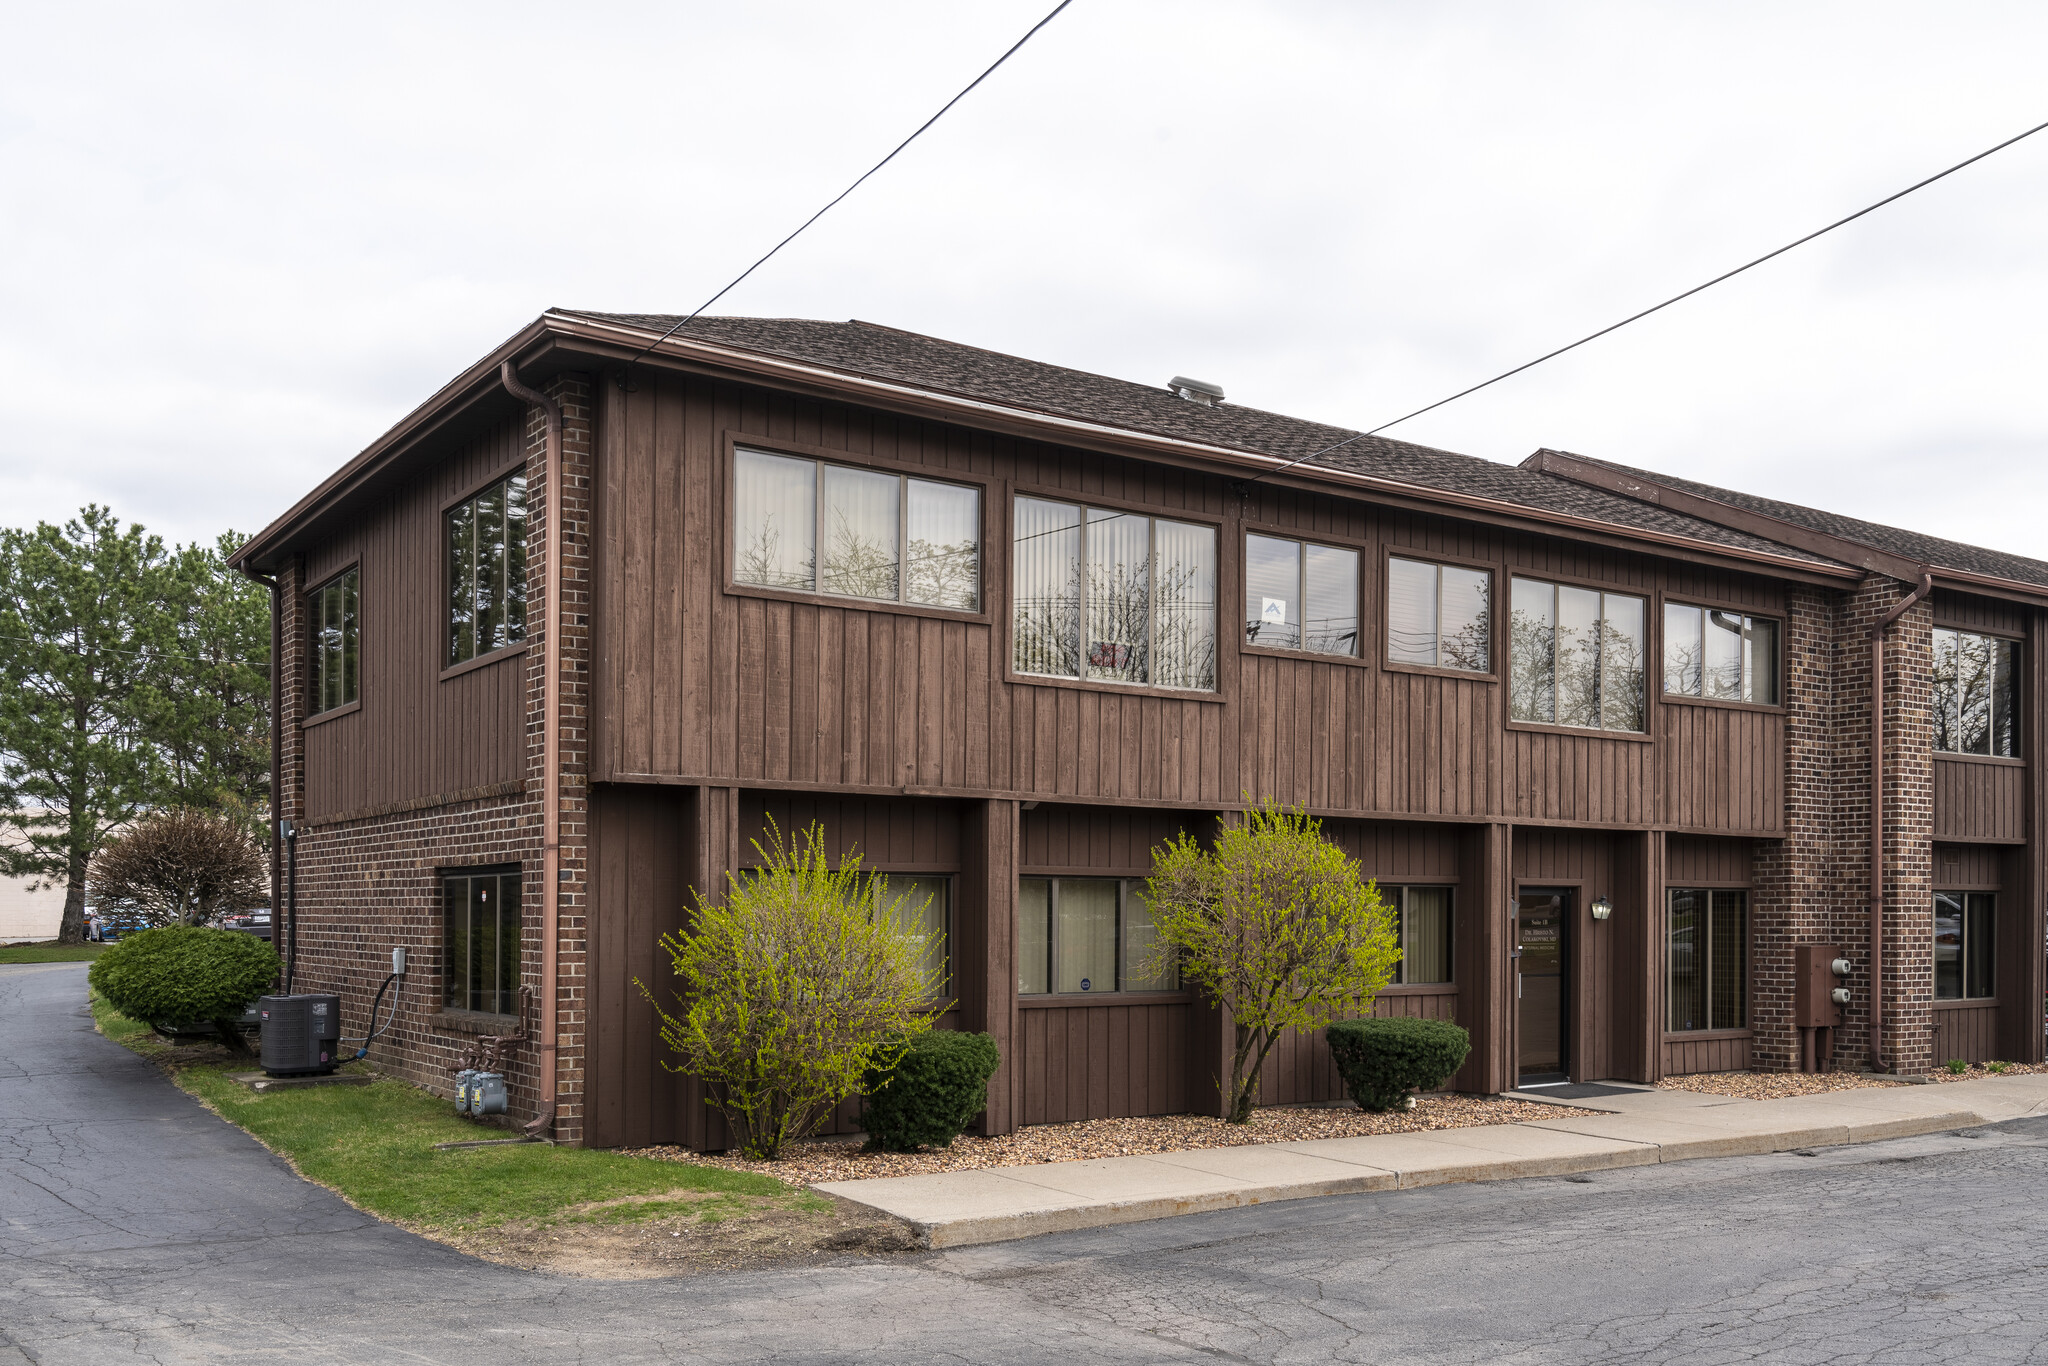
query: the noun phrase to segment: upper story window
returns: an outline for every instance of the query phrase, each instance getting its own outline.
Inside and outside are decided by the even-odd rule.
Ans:
[[[1359,552],[1258,534],[1246,534],[1245,642],[1249,645],[1353,656],[1359,652]]]
[[[1511,681],[1510,716],[1517,721],[1631,732],[1645,731],[1645,600],[1637,597],[1516,577],[1512,584],[1510,657]]]
[[[1019,496],[1014,509],[1013,668],[1022,673],[1201,690],[1216,689],[1217,547],[1214,527]]]
[[[523,641],[526,634],[526,482],[524,474],[514,474],[476,493],[446,513],[448,628],[444,666],[451,666]]]
[[[1673,695],[1769,704],[1778,703],[1778,623],[1773,620],[1697,606],[1667,603],[1664,610],[1664,692]]]
[[[2019,757],[2019,642],[1956,630],[1937,628],[1933,633],[1933,746],[1936,751],[2010,757]]]
[[[311,702],[308,713],[324,712],[359,700],[359,571],[352,567],[308,595],[311,636]]]
[[[1934,998],[1956,1000],[1995,997],[1996,896],[1987,892],[1936,892],[1933,898]]]
[[[1491,576],[1488,571],[1394,557],[1388,560],[1387,658],[1389,662],[1456,669],[1484,673],[1491,672],[1490,637],[1491,613]]]
[[[977,488],[741,448],[735,452],[735,523],[733,577],[738,584],[978,612],[980,601],[981,535],[980,492]]]

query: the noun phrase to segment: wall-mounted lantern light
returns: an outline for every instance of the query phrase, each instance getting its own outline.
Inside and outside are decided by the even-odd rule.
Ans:
[[[1613,905],[1606,897],[1602,896],[1595,899],[1591,904],[1590,909],[1593,919],[1597,921],[1606,921],[1611,917],[1613,910]]]

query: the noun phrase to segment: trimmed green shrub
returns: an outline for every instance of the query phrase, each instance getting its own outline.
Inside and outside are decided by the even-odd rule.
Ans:
[[[1435,1088],[1457,1071],[1471,1050],[1467,1030],[1448,1021],[1407,1018],[1376,1018],[1335,1022],[1325,1030],[1335,1065],[1353,1099],[1365,1110],[1388,1111],[1404,1104],[1409,1090]]]
[[[135,1020],[175,1027],[211,1020],[228,1048],[244,1052],[238,1025],[243,1009],[268,990],[277,977],[278,961],[271,944],[240,931],[185,926],[149,929],[124,938],[99,956],[88,971],[89,982],[117,1010]]]
[[[873,1146],[889,1151],[910,1152],[922,1146],[947,1147],[986,1105],[987,1084],[1001,1062],[998,1047],[991,1034],[932,1029],[914,1037],[892,1070],[872,1069],[864,1078],[863,1122]]]

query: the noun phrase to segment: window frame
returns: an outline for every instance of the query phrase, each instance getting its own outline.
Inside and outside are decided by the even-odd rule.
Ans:
[[[1239,590],[1240,616],[1248,612],[1249,596],[1245,581],[1249,557],[1244,539],[1254,535],[1270,539],[1291,541],[1302,547],[1313,545],[1324,549],[1344,551],[1357,555],[1357,587],[1359,611],[1356,652],[1348,655],[1316,652],[1296,647],[1261,645],[1244,638],[1242,630],[1234,643],[1238,651],[1306,661],[1370,667],[1372,662],[1367,652],[1367,642],[1374,634],[1374,621],[1369,596],[1372,579],[1369,562],[1374,543],[1324,535],[1304,535],[1299,529],[1241,519],[1237,524],[1239,535],[1235,580]],[[1306,555],[1302,555],[1300,575],[1305,587]]]
[[[1386,671],[1498,684],[1507,681],[1502,662],[1504,655],[1503,598],[1498,585],[1505,576],[1512,584],[1513,569],[1498,562],[1445,555],[1382,542],[1379,548],[1379,593],[1375,599],[1374,635],[1377,650],[1376,665]],[[1421,665],[1389,658],[1391,613],[1387,597],[1392,581],[1391,560],[1395,558],[1485,572],[1489,575],[1489,672],[1477,672],[1439,665]],[[1441,622],[1442,576],[1438,579],[1439,626]]]
[[[1757,609],[1751,606],[1682,594],[1668,593],[1660,589],[1654,596],[1652,634],[1654,638],[1651,652],[1655,660],[1659,686],[1654,691],[1654,703],[1723,708],[1766,713],[1785,714],[1788,679],[1787,618],[1783,613]],[[1778,628],[1776,692],[1780,702],[1766,703],[1665,692],[1663,685],[1666,641],[1664,631],[1666,605],[1687,607],[1772,621]]]
[[[524,985],[527,964],[525,932],[526,928],[525,897],[529,881],[522,863],[501,863],[488,865],[436,867],[434,877],[437,892],[438,950],[437,968],[439,980],[435,1001],[435,1013],[473,1021],[515,1021],[521,1017],[517,1003],[520,985]],[[447,1003],[451,975],[447,912],[447,891],[449,882],[454,878],[473,879],[483,877],[517,877],[520,893],[517,922],[519,926],[518,979],[510,989],[516,1005],[511,1013],[476,1010],[467,1006],[454,1006]]]
[[[1549,576],[1545,571],[1528,570],[1509,564],[1503,572],[1508,581],[1508,594],[1496,594],[1497,612],[1501,615],[1495,645],[1509,661],[1498,673],[1507,690],[1502,706],[1503,725],[1508,729],[1637,743],[1654,743],[1657,738],[1651,710],[1660,691],[1649,688],[1649,670],[1653,665],[1662,676],[1661,594],[1653,590],[1621,586],[1605,581],[1565,576]],[[1566,587],[1637,599],[1644,603],[1645,670],[1643,708],[1645,730],[1631,731],[1573,726],[1550,722],[1516,720],[1513,715],[1511,648],[1513,584],[1518,578],[1555,587]],[[1455,670],[1451,676],[1470,677]]]
[[[439,663],[437,679],[442,681],[522,655],[529,645],[525,638],[456,664],[446,664],[449,631],[448,604],[452,587],[447,533],[449,514],[491,487],[518,475],[527,478],[527,528],[533,527],[535,502],[531,495],[533,482],[528,461],[524,457],[467,486],[462,492],[443,501],[436,514],[436,541],[438,594],[435,609],[435,657]],[[526,558],[529,579],[527,610],[530,618],[535,607],[532,590],[533,546],[529,540]]]
[[[1021,947],[1022,916],[1016,912],[1022,881],[1033,880],[1050,883],[1046,948],[1048,969],[1046,993],[1024,993],[1012,979],[1012,998],[1021,1009],[1067,1007],[1100,1003],[1131,1005],[1168,1004],[1194,1001],[1196,993],[1183,982],[1174,988],[1147,991],[1127,990],[1122,986],[1128,971],[1125,908],[1132,887],[1146,884],[1146,875],[1097,870],[1074,870],[1041,873],[1020,868],[1014,880],[1011,945],[1013,970]],[[1116,923],[1117,987],[1112,991],[1059,992],[1053,989],[1058,959],[1058,884],[1063,881],[1113,881],[1119,885]]]
[[[998,539],[991,506],[1000,482],[982,474],[870,454],[810,445],[729,428],[721,433],[723,454],[718,476],[722,508],[718,552],[721,558],[721,591],[726,595],[954,621],[993,623],[996,612],[992,587],[996,573],[1007,570],[1007,555],[997,561],[994,548]],[[742,582],[736,578],[735,558],[738,544],[737,454],[741,449],[792,459],[839,466],[973,489],[978,493],[981,546],[977,610],[971,610],[911,602],[846,596],[807,589],[781,588]],[[905,484],[899,497],[899,546],[908,538],[908,520],[901,510],[908,491]],[[823,512],[822,475],[815,484],[814,525]],[[899,559],[899,592],[906,581]]]
[[[1937,899],[1942,896],[1956,897],[1962,904],[1961,937],[1958,947],[1958,977],[1962,993],[1957,996],[1939,995],[1939,973],[1931,973],[1931,1001],[1935,1008],[1985,1008],[1998,1005],[1999,929],[1999,898],[2003,889],[1961,886],[1936,885],[1930,892],[1930,949],[1932,949],[1932,925]],[[1989,974],[1991,990],[1987,995],[1970,995],[1970,906],[1971,898],[1989,898],[1989,914],[1991,945]]]
[[[1658,1007],[1661,1038],[1666,1042],[1677,1042],[1754,1037],[1754,1019],[1756,1006],[1754,969],[1755,941],[1754,906],[1750,899],[1755,894],[1751,884],[1706,880],[1695,880],[1682,883],[1665,883],[1660,908],[1659,944]],[[1718,892],[1737,892],[1743,897],[1743,917],[1744,927],[1741,976],[1745,1023],[1737,1027],[1677,1030],[1670,1027],[1670,914],[1672,893],[1686,891],[1706,893],[1709,897]],[[1712,1003],[1709,995],[1708,1006],[1710,1020]]]
[[[350,573],[357,575],[356,592],[357,693],[355,698],[330,708],[316,710],[310,705],[302,709],[301,728],[337,719],[361,710],[363,683],[362,627],[363,607],[361,560],[358,556],[324,577],[317,586],[300,594],[305,607],[304,633],[307,653],[304,686],[309,704],[318,699],[322,652],[319,645],[318,599],[326,589]]]
[[[1016,685],[1061,687],[1108,693],[1124,697],[1160,696],[1219,705],[1233,701],[1235,671],[1229,667],[1225,654],[1243,649],[1226,624],[1225,605],[1241,600],[1244,568],[1241,544],[1234,547],[1226,531],[1231,524],[1223,517],[1090,494],[1078,496],[1075,490],[1012,482],[1003,489],[1001,633],[1003,681]],[[1014,544],[1016,503],[1021,497],[1082,508],[1084,528],[1087,508],[1135,513],[1149,518],[1208,528],[1215,534],[1217,587],[1212,616],[1216,647],[1216,687],[1211,690],[1186,689],[1151,682],[1137,683],[1078,676],[1026,673],[1015,669],[1014,575],[1009,551]],[[1234,599],[1225,586],[1234,579],[1241,586]],[[1341,656],[1305,655],[1307,659],[1341,661]],[[1148,632],[1157,615],[1148,609]],[[1075,874],[1071,876],[1121,876],[1116,874]],[[1156,575],[1151,596],[1156,602]],[[1083,553],[1085,589],[1085,547]]]
[[[2025,725],[2027,677],[2027,654],[2024,638],[1935,620],[1931,625],[1929,638],[1930,660],[1933,653],[1934,633],[1943,631],[1987,639],[1999,644],[2015,647],[2015,664],[2020,673],[2015,690],[2019,703],[2019,715],[2016,721],[2016,754],[2006,755],[1934,748],[1930,737],[1930,751],[1936,760],[2009,765],[2025,765],[2028,737]],[[1930,733],[1933,727],[1932,702],[1934,686],[1930,667]]]
[[[1382,899],[1391,890],[1400,892],[1397,910],[1398,944],[1402,957],[1396,968],[1396,979],[1387,984],[1386,991],[1421,993],[1451,993],[1459,990],[1458,973],[1458,887],[1456,882],[1418,879],[1397,883],[1379,883]],[[1448,950],[1446,955],[1451,976],[1443,981],[1427,982],[1411,982],[1406,980],[1408,938],[1407,893],[1414,888],[1444,891],[1448,898]]]

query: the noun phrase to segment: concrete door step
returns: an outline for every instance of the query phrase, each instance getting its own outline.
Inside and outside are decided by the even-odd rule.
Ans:
[[[1932,1087],[1876,1088],[1764,1101],[1657,1090],[1587,1098],[1575,1103],[1601,1112],[1516,1124],[1318,1140],[820,1184],[816,1188],[903,1220],[930,1247],[955,1247],[1316,1196],[1576,1173],[1706,1157],[1752,1155],[1944,1132],[2048,1110],[2048,1076],[2025,1076]]]

